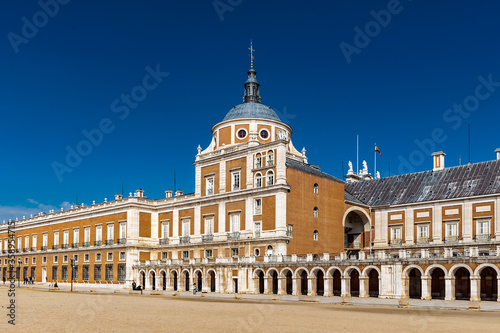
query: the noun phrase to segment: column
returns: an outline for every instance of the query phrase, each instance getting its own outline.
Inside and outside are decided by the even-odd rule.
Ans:
[[[201,208],[200,204],[197,204],[194,208],[194,226],[193,235],[198,235],[198,237],[201,233]]]
[[[446,276],[445,279],[445,300],[455,300],[455,277],[450,277]]]
[[[179,237],[179,214],[178,209],[175,209],[174,207],[173,212],[172,219],[173,227],[172,229],[173,235],[171,236],[175,237]]]
[[[471,276],[470,279],[470,286],[471,296],[470,301],[475,302],[479,301],[481,300],[480,293],[480,286],[481,280],[480,276]]]
[[[443,234],[442,225],[443,225],[442,218],[442,206],[439,204],[435,204],[432,210],[433,217],[432,222],[432,241],[435,243],[442,243],[443,237],[442,232]]]
[[[432,297],[431,292],[432,288],[431,284],[432,280],[430,276],[423,276],[421,277],[422,295],[422,300],[428,300],[432,299]]]
[[[331,287],[332,287],[332,283],[333,279],[329,276],[328,275],[330,274],[326,275],[325,274],[324,281],[324,296],[329,296],[327,297],[333,296],[333,293]]]
[[[317,281],[315,276],[311,276],[307,278],[308,286],[308,296],[315,296],[317,295],[316,290],[316,283]]]
[[[292,295],[298,295],[300,294],[300,290],[298,290],[298,289],[300,278],[294,277],[292,279],[292,285],[293,289],[292,291]]]
[[[473,209],[471,201],[466,200],[463,206],[462,221],[462,238],[464,242],[471,242],[473,238],[472,232],[473,216]]]
[[[276,202],[275,215],[276,217],[275,222],[276,236],[286,236],[287,222],[287,214],[286,216],[287,208],[286,200],[287,193],[281,191],[276,194],[275,198]]]
[[[226,219],[225,210],[225,202],[223,201],[219,203],[218,220],[218,233],[224,233],[225,231],[225,217]]]
[[[360,276],[359,278],[360,288],[360,292],[359,297],[365,298],[369,297],[369,277],[367,276]]]
[[[500,302],[500,292],[499,293],[498,291],[500,291],[500,280],[500,276],[497,276],[497,292],[498,296],[497,301],[498,302]]]
[[[268,294],[272,293],[270,291],[270,285],[272,285],[271,279],[268,277],[264,277],[264,294]]]
[[[404,299],[408,299],[409,297],[409,278],[408,276],[404,276],[403,278],[402,276],[402,294],[401,298]]]
[[[278,295],[286,295],[286,282],[284,277],[278,277]]]
[[[350,290],[350,280],[351,280],[350,276],[346,277],[342,276],[341,279],[341,297],[351,297]]]

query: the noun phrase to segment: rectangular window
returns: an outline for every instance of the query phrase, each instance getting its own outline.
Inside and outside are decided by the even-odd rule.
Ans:
[[[58,263],[58,256],[56,256],[58,255],[54,256],[54,260],[53,261],[54,263]]]
[[[236,232],[240,231],[240,218],[239,213],[235,213],[230,215],[230,222],[231,220],[230,231],[232,232]]]
[[[36,264],[36,257],[33,257],[32,260],[32,264]]]
[[[267,176],[267,186],[275,185],[274,184],[274,177],[273,173],[269,173]]]
[[[113,264],[106,264],[105,279],[109,282],[113,281]]]
[[[96,241],[102,241],[102,226],[100,225],[98,226],[96,226]]]
[[[33,234],[35,235],[32,235],[32,247],[36,249],[37,245],[37,234]]]
[[[45,256],[43,257],[42,258],[42,263],[45,264],[47,263],[47,257]]]
[[[189,259],[189,251],[183,251],[183,259]]]
[[[267,165],[269,166],[274,165],[274,155],[271,151],[269,154],[268,152],[267,161]]]
[[[288,227],[288,234],[287,232],[288,237],[292,237],[293,235],[293,225],[289,224]]]
[[[58,266],[53,266],[52,269],[52,280],[54,281],[58,281]]]
[[[19,235],[18,240],[17,249],[20,250],[22,249],[22,237],[20,236]]]
[[[24,245],[26,246],[24,246],[27,250],[29,247],[29,235],[25,235],[25,243]]]
[[[162,260],[167,260],[168,258],[168,252],[162,252]]]
[[[97,253],[96,256],[96,261],[100,262],[101,260],[101,253]]]
[[[211,250],[206,250],[206,258],[212,258],[213,254],[212,256],[212,250],[210,249]]]
[[[69,245],[69,230],[64,230],[63,233],[63,244],[67,245],[68,243]]]
[[[80,242],[79,237],[79,229],[74,229],[73,232],[73,243],[78,246],[79,242]]]
[[[112,240],[110,241],[114,240],[114,224],[108,224],[107,227],[107,240]]]
[[[447,237],[452,236],[458,236],[458,223],[447,223],[446,226],[446,235]]]
[[[88,281],[89,279],[89,265],[83,265],[82,270],[82,280],[84,281]]]
[[[98,265],[94,265],[94,281],[101,281],[101,266],[99,263]]]
[[[212,235],[214,231],[214,228],[213,217],[206,217],[205,220],[205,234],[208,235]]]
[[[169,222],[163,222],[162,225],[162,233],[161,238],[164,239],[168,238],[169,236]]]
[[[490,222],[488,221],[477,221],[476,230],[476,234],[479,235],[489,235],[490,233]]]
[[[118,281],[122,282],[125,281],[126,277],[126,265],[124,264],[118,264],[117,271],[118,277],[117,275]]]
[[[125,260],[125,252],[120,252],[119,256],[119,260]]]
[[[67,263],[68,259],[68,257],[69,256],[65,255],[63,257],[63,263]]]
[[[77,263],[79,258],[77,257],[80,257],[76,254],[72,257],[74,258],[74,262]]]
[[[232,247],[231,252],[232,257],[237,257],[238,255],[238,248],[233,248]]]
[[[125,239],[127,238],[126,229],[126,224],[127,226],[126,222],[121,222],[120,225],[120,232],[119,230],[120,234],[120,239]]]
[[[85,227],[84,232],[84,242],[86,243],[90,243],[90,227]]]
[[[73,269],[72,273],[73,281],[78,281],[78,266],[74,266]]]
[[[391,228],[391,243],[396,243],[401,242],[401,235],[402,235],[401,231],[402,231],[401,227],[395,227]]]
[[[213,195],[214,193],[214,177],[210,177],[206,179],[206,195]]]
[[[42,245],[43,247],[47,247],[48,245],[48,234],[46,233],[44,233],[42,237]]]
[[[239,171],[237,172],[233,172],[232,175],[232,187],[233,191],[241,189],[240,188],[240,173]]]
[[[255,237],[260,237],[261,233],[261,222],[256,222],[255,225]]]
[[[28,258],[25,258],[24,262],[27,266],[28,262]]]
[[[68,281],[68,267],[66,266],[62,266],[62,280],[64,281]]]
[[[84,254],[84,262],[89,262],[89,254]]]
[[[182,236],[185,237],[190,235],[190,220],[188,219],[184,220],[182,220]]]
[[[256,186],[257,188],[261,188],[262,186],[262,178],[259,174],[256,178]]]
[[[108,254],[107,252],[107,261],[112,261],[113,259],[113,253],[109,252]]]
[[[257,215],[261,215],[262,213],[262,199],[258,198],[259,199],[255,199],[255,213],[253,214]]]
[[[429,226],[427,225],[421,225],[417,226],[417,233],[419,238],[428,238],[429,236]]]

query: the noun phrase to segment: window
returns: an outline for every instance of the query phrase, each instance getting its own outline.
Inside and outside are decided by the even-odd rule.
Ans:
[[[237,133],[237,138],[241,140],[245,139],[247,135],[247,131],[244,129],[239,129]]]
[[[42,263],[45,264],[47,263],[47,257],[45,256],[43,257],[42,258]]]
[[[254,250],[254,254],[256,257],[260,256],[260,249],[259,248],[255,248]]]
[[[103,226],[100,225],[96,226],[96,241],[102,241],[102,227]]]
[[[26,246],[24,246],[27,250],[29,247],[29,235],[25,235],[25,243],[24,245]]]
[[[63,281],[67,281],[68,279],[68,267],[66,266],[62,266],[62,279]]]
[[[214,177],[210,177],[206,178],[206,195],[213,195],[214,193]]]
[[[429,225],[425,224],[427,225],[418,225],[417,228],[417,234],[419,238],[428,238],[429,236]]]
[[[84,242],[88,244],[89,242],[90,244],[90,227],[85,227],[84,232]]]
[[[63,263],[67,263],[68,259],[68,257],[69,256],[65,255],[63,257]]]
[[[125,252],[120,252],[119,255],[119,260],[125,260]]]
[[[317,183],[314,184],[313,192],[314,194],[318,194],[319,192],[319,188]]]
[[[28,258],[25,258],[24,262],[27,266],[28,262]]]
[[[313,212],[313,217],[317,218],[318,216],[318,207],[314,207]]]
[[[261,233],[261,222],[256,222],[255,225],[255,237],[260,237]]]
[[[288,230],[287,235],[289,237],[293,237],[293,225],[289,224],[288,227],[287,232]]]
[[[76,254],[72,257],[74,258],[74,262],[77,263],[79,258],[77,257],[80,257]]]
[[[119,227],[119,233],[120,239],[125,239],[127,238],[126,229],[127,223],[125,222],[120,222]]]
[[[78,281],[78,266],[74,266],[73,269],[72,275],[73,279],[73,281]]]
[[[101,261],[101,253],[97,253],[96,256],[96,261]]]
[[[232,247],[231,252],[232,257],[237,257],[238,255],[238,248],[233,248]]]
[[[212,250],[210,249],[211,250],[206,250],[206,258],[212,258],[213,254],[212,255]]]
[[[273,254],[273,248],[270,244],[267,248],[267,254],[268,256],[272,256]]]
[[[54,281],[58,281],[58,266],[53,266],[52,269],[52,280]]]
[[[56,256],[58,255],[54,256],[54,260],[53,261],[54,263],[58,263],[58,256]]]
[[[260,138],[263,140],[267,140],[269,137],[269,131],[265,129],[262,129],[259,133]]]
[[[318,232],[316,229],[313,233],[313,239],[314,241],[318,241],[319,236],[318,238]]]
[[[63,244],[65,245],[69,244],[69,230],[64,230],[63,233]]]
[[[54,245],[57,246],[59,245],[59,233],[58,231],[54,231]]]
[[[106,264],[105,269],[105,277],[106,281],[113,281],[113,264]]]
[[[46,233],[45,232],[42,236],[42,246],[46,248],[48,245],[48,234]]]
[[[84,281],[88,281],[89,279],[89,265],[83,265],[82,274],[82,280]]]
[[[262,175],[259,173],[258,172],[255,176],[255,187],[257,188],[261,188],[262,186]]]
[[[182,220],[182,236],[185,237],[190,235],[190,220],[188,219],[184,219],[186,220]]]
[[[168,252],[162,252],[162,260],[167,260],[168,258]]]
[[[73,232],[74,236],[73,234],[73,243],[78,246],[79,242],[79,229],[74,229]]]
[[[32,247],[36,249],[37,245],[37,235],[35,234],[33,235],[32,236]]]
[[[446,237],[453,236],[458,236],[458,223],[447,223],[445,229],[446,227]]]
[[[274,165],[274,153],[273,151],[269,151],[267,155],[267,165],[269,166]]]
[[[89,254],[84,254],[84,262],[89,262]]]
[[[483,220],[481,221],[477,221],[476,230],[476,234],[479,235],[489,235],[490,233],[490,221],[488,220]]]
[[[255,213],[253,214],[257,215],[261,215],[262,213],[262,199],[260,198],[256,199],[255,200]]]
[[[214,228],[213,217],[206,217],[205,220],[205,234],[208,235],[212,235],[214,231]]]
[[[107,227],[107,240],[109,240],[113,241],[114,239],[114,224],[108,224]]]
[[[163,222],[162,225],[162,233],[161,235],[162,239],[165,239],[169,237],[169,222]]]
[[[98,265],[94,265],[94,281],[101,281],[101,266],[99,263]]]
[[[238,171],[232,173],[232,187],[233,191],[239,190],[240,188],[240,172]]]
[[[32,264],[36,264],[36,257],[33,257],[32,260]]]
[[[267,175],[267,186],[275,185],[274,184],[274,175],[272,171],[269,171]]]
[[[397,243],[401,241],[402,232],[402,228],[400,227],[394,227],[390,229],[391,231],[391,243]]]
[[[118,281],[125,281],[126,277],[126,265],[124,264],[118,264],[118,268],[117,272],[118,276]]]
[[[256,156],[255,162],[255,166],[256,170],[257,168],[261,168],[262,166],[262,157],[260,153],[259,152]]]
[[[108,252],[107,255],[107,261],[112,261],[113,259],[113,254],[112,252]]]
[[[189,259],[189,251],[183,251],[183,259]]]
[[[240,231],[240,219],[239,213],[234,213],[230,215],[230,220],[231,224],[230,225],[230,230],[231,232],[235,232]]]

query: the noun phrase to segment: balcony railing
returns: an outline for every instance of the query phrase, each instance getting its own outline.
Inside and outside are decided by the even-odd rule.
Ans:
[[[89,247],[90,246],[90,242],[82,242],[82,247]]]
[[[5,254],[9,251],[6,250],[2,250],[2,254]]]
[[[52,248],[52,250],[58,250],[59,246],[57,245],[53,245]]]
[[[71,247],[74,248],[79,248],[79,243],[78,242],[76,243],[72,243]]]
[[[169,243],[169,239],[167,238],[161,238],[163,239],[159,239],[159,245],[168,245]]]
[[[240,237],[240,232],[231,232],[227,234],[227,239],[230,240],[238,240]]]
[[[445,243],[454,243],[458,242],[458,236],[446,236],[445,239]]]
[[[417,240],[417,244],[429,244],[429,237],[418,237]]]
[[[361,247],[361,242],[353,242],[351,243],[347,243],[346,245],[346,249],[360,249]]]
[[[36,247],[31,247],[31,250],[29,251],[34,252],[37,250]]]
[[[190,242],[190,237],[188,236],[182,236],[184,237],[180,237],[180,243],[182,244],[186,244]]]
[[[260,238],[261,236],[261,232],[260,231],[256,231],[255,234],[255,238]]]
[[[120,238],[118,239],[117,240],[117,244],[126,244],[126,238]]]
[[[255,214],[253,215],[261,215],[262,213],[262,208],[260,207],[256,207],[255,210]]]
[[[114,240],[112,239],[107,239],[109,240],[105,240],[105,245],[114,245]]]
[[[398,238],[394,239],[391,239],[390,245],[393,246],[401,246],[402,244],[402,239]]]
[[[204,234],[206,235],[202,235],[202,241],[205,242],[209,242],[213,241],[214,236],[212,235],[214,234]]]
[[[94,246],[102,246],[102,241],[94,241]]]
[[[70,244],[62,244],[61,249],[68,249],[69,245]]]
[[[41,249],[41,251],[47,251],[47,246],[42,246]]]
[[[25,247],[27,248],[23,248],[23,252],[28,252],[29,250],[29,248]]]
[[[477,234],[475,238],[476,242],[483,242],[490,241],[491,239],[491,235],[489,234]]]

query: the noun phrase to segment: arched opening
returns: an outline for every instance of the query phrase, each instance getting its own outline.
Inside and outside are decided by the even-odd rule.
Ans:
[[[317,183],[314,184],[314,188],[313,190],[314,194],[318,194],[319,190],[319,187]]]
[[[359,297],[359,273],[357,270],[353,269],[350,274],[351,281],[350,279],[351,288],[350,292],[352,297]]]
[[[439,268],[436,268],[432,271],[431,276],[431,298],[434,299],[445,299],[445,274],[443,270]]]
[[[150,285],[152,290],[156,290],[156,276],[154,271],[151,271],[150,274]]]
[[[308,293],[308,285],[307,272],[304,270],[302,270],[301,274],[300,272],[301,286],[301,294],[303,295],[307,295]]]
[[[167,280],[166,276],[166,272],[164,271],[162,271],[162,290],[166,290]]]
[[[271,275],[272,277],[272,293],[274,294],[278,294],[278,273],[275,271],[273,271]]]
[[[255,187],[258,188],[262,187],[262,177],[261,173],[256,173],[255,178]]]
[[[350,250],[358,250],[362,249],[365,245],[365,224],[368,223],[368,219],[366,217],[359,214],[355,211],[352,211],[348,213],[344,222],[344,237],[345,249]]]
[[[197,289],[200,291],[202,291],[203,285],[202,273],[199,270],[197,273]]]
[[[185,291],[189,291],[190,289],[189,272],[187,271],[184,272],[185,284]]]
[[[173,277],[173,287],[174,291],[177,291],[178,289],[178,279],[177,272],[175,271],[172,273]]]
[[[318,271],[316,275],[316,292],[318,296],[323,296],[324,294],[324,275],[323,271],[319,270]]]
[[[455,272],[455,299],[458,300],[469,300],[470,298],[470,274],[469,272],[466,268],[462,267]]]
[[[318,241],[319,239],[319,234],[317,230],[314,230],[313,235],[313,239],[314,241]]]
[[[379,295],[379,274],[377,270],[376,269],[372,269],[369,273],[368,275],[369,279],[369,297],[378,297]]]
[[[215,292],[216,290],[216,280],[215,273],[214,271],[210,271],[209,275],[210,277],[210,288],[211,292]]]
[[[409,297],[415,299],[421,299],[422,297],[422,279],[421,277],[422,275],[419,269],[415,268],[412,268],[408,274],[409,278]]]
[[[498,296],[498,292],[497,273],[492,267],[487,267],[482,270],[480,275],[481,279],[480,296],[482,301],[497,301]]]
[[[292,295],[293,293],[293,275],[291,271],[287,271],[286,276],[286,292],[288,295]]]
[[[333,274],[332,275],[332,283],[333,285],[332,292],[334,296],[341,296],[341,283],[342,285],[341,278],[341,272],[338,270],[334,270]]]
[[[270,186],[274,185],[274,174],[272,170],[269,170],[266,175],[267,181],[266,185],[269,186]]]
[[[270,244],[267,248],[267,254],[268,256],[272,256],[273,254],[273,248]]]
[[[318,207],[314,207],[313,212],[313,217],[317,218],[318,216],[318,211],[319,211]]]
[[[260,294],[264,294],[264,273],[261,271],[260,270],[258,274],[259,286],[259,292]]]
[[[142,285],[142,289],[144,289],[146,285],[146,279],[145,272],[142,271],[140,275],[141,279],[140,282],[141,280]]]

